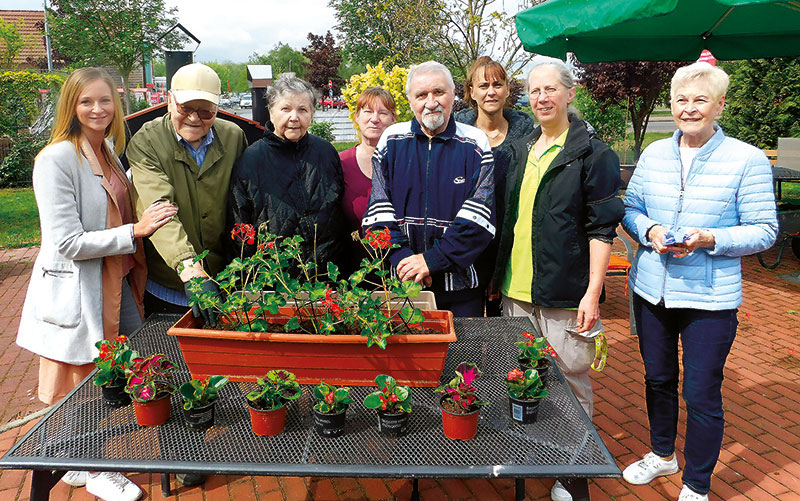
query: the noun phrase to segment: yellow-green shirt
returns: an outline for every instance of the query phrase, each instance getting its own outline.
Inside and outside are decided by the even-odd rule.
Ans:
[[[531,148],[527,160],[520,191],[517,220],[514,227],[513,244],[510,258],[507,263],[501,290],[505,296],[518,300],[528,302],[532,302],[531,287],[533,277],[532,234],[534,200],[537,192],[540,181],[552,162],[561,151],[565,143],[568,132],[567,128],[556,140],[539,158],[536,157],[535,148]]]

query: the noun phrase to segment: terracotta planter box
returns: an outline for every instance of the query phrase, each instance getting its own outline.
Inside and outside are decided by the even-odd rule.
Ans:
[[[456,342],[451,311],[422,311],[426,318],[422,327],[439,330],[443,334],[394,335],[389,338],[385,351],[375,346],[368,348],[365,337],[358,335],[313,335],[284,333],[281,326],[291,318],[291,308],[281,308],[281,312],[270,319],[277,327],[275,333],[244,332],[200,329],[201,320],[194,318],[189,310],[166,334],[176,336],[185,361],[193,377],[199,379],[212,375],[225,375],[232,381],[254,381],[273,369],[283,369],[293,372],[301,384],[317,384],[320,380],[337,385],[373,386],[375,377],[380,374],[389,374],[405,385],[431,387],[438,386],[450,343]]]

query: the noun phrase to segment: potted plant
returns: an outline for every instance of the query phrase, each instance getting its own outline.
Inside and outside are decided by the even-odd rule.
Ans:
[[[379,418],[379,432],[391,436],[401,436],[407,432],[409,416],[411,412],[411,393],[408,386],[398,385],[396,380],[392,376],[381,374],[374,379],[378,390],[367,395],[363,401],[365,407],[377,410]]]
[[[303,239],[299,236],[282,238],[268,232],[264,224],[257,230],[248,225],[236,225],[231,238],[242,244],[252,243],[253,255],[237,257],[213,279],[221,291],[220,295],[203,292],[199,277],[191,286],[191,304],[214,310],[220,320],[216,328],[205,328],[191,315],[186,315],[167,331],[177,337],[185,360],[194,378],[204,377],[211,371],[235,381],[255,380],[252,367],[273,367],[288,359],[299,383],[316,384],[320,379],[335,378],[342,384],[371,385],[377,375],[387,372],[407,384],[432,387],[438,384],[449,344],[455,340],[451,311],[422,311],[412,303],[422,287],[413,281],[402,282],[389,271],[388,253],[398,245],[391,244],[388,230],[368,232],[362,242],[371,255],[361,261],[361,267],[348,276],[342,276],[336,264],[308,262],[302,258]],[[237,355],[246,350],[251,363],[248,368],[236,363]],[[364,370],[362,361],[366,356],[376,360],[375,371]],[[231,355],[217,357],[209,364],[210,353]]]
[[[313,407],[315,429],[321,436],[329,438],[338,437],[344,433],[347,407],[352,401],[349,395],[350,388],[346,387],[336,387],[321,381],[313,390],[313,395],[316,401]]]
[[[253,433],[259,436],[275,436],[281,433],[285,426],[287,402],[299,398],[302,392],[294,374],[285,370],[271,370],[264,377],[257,380],[258,388],[246,395],[251,419],[251,426]]]
[[[481,372],[476,365],[472,363],[463,362],[458,365],[455,372],[456,376],[446,384],[436,388],[435,392],[444,393],[440,400],[444,433],[449,439],[468,441],[476,435],[480,408],[489,402],[480,400],[475,395],[476,389],[472,384],[480,377]]]
[[[188,428],[196,430],[205,430],[212,426],[214,422],[215,405],[218,397],[219,392],[229,381],[225,376],[214,375],[201,380],[193,379],[184,383],[179,387],[179,391],[184,401],[184,414],[185,422]]]
[[[164,354],[155,354],[144,358],[138,357],[132,360],[132,365],[125,389],[134,402],[137,421],[141,426],[155,426],[165,423],[170,415],[170,396],[176,389],[175,385],[171,382],[174,365]]]
[[[526,424],[535,422],[538,414],[540,400],[548,394],[538,373],[535,369],[528,369],[523,372],[519,369],[513,369],[507,375],[506,382],[508,387],[509,405],[509,410],[511,418],[515,421]]]
[[[99,349],[99,356],[94,359],[97,370],[93,380],[93,384],[101,387],[103,404],[116,408],[128,405],[131,401],[130,397],[124,390],[129,372],[132,366],[132,360],[139,357],[138,353],[130,348],[127,336],[121,334],[112,341],[104,340],[97,342],[95,346]]]
[[[556,358],[556,353],[544,337],[536,337],[535,333],[523,332],[523,336],[528,339],[524,341],[515,342],[520,351],[517,357],[519,368],[523,371],[533,367],[538,372],[543,385],[545,382],[545,378],[550,366],[550,362],[546,355]]]

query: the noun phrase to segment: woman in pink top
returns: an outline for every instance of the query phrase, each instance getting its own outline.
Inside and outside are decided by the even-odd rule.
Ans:
[[[396,108],[394,100],[389,92],[379,87],[369,87],[361,93],[356,103],[355,118],[360,140],[358,145],[340,153],[345,186],[342,199],[343,211],[347,220],[347,228],[351,233],[360,234],[361,221],[368,204],[372,185],[372,156],[383,131],[396,120]],[[366,254],[359,243],[353,241],[354,251],[348,254],[353,258],[353,268]]]

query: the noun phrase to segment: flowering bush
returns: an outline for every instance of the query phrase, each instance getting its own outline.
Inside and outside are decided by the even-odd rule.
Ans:
[[[284,406],[286,402],[300,397],[302,390],[297,382],[293,373],[285,370],[271,370],[262,378],[257,378],[258,389],[251,392],[246,396],[252,407],[263,410],[273,410]]]
[[[242,255],[231,262],[214,280],[222,293],[222,299],[217,294],[203,291],[201,278],[192,279],[190,303],[213,311],[236,330],[263,332],[273,329],[270,316],[279,313],[279,307],[290,305],[294,314],[284,326],[284,331],[314,334],[346,333],[359,334],[366,337],[368,346],[376,345],[385,349],[388,337],[397,332],[412,332],[425,318],[409,299],[418,295],[422,287],[413,281],[401,282],[386,267],[388,251],[398,246],[391,243],[389,230],[367,232],[362,242],[370,257],[363,259],[358,269],[348,277],[341,277],[337,266],[330,261],[323,272],[316,263],[304,260],[301,253],[302,236],[283,238],[267,232],[265,223],[256,231],[251,225],[237,224],[230,236],[243,247]],[[244,257],[244,245],[256,244],[253,256]],[[196,260],[205,257],[205,251]]]
[[[127,336],[121,335],[116,337],[113,341],[104,340],[97,342],[95,346],[100,350],[99,356],[93,360],[97,367],[97,371],[93,380],[94,385],[101,386],[120,386],[126,383],[128,374],[133,365],[132,360],[139,357],[138,353],[130,348]]]
[[[132,360],[133,365],[130,371],[125,390],[135,402],[146,402],[159,399],[173,393],[176,389],[175,385],[171,382],[173,370],[175,366],[164,354],[154,354],[145,358],[139,357]]]
[[[375,409],[389,413],[411,412],[411,393],[408,386],[397,385],[397,381],[393,377],[386,375],[380,375],[375,378],[375,382],[379,389],[369,394],[365,397],[363,402],[364,406],[371,409]]]
[[[539,376],[538,372],[534,369],[527,369],[524,372],[518,369],[513,369],[508,374],[506,380],[508,388],[508,394],[512,397],[524,400],[534,400],[542,398],[548,394]]]
[[[445,397],[444,402],[448,402],[465,413],[472,412],[482,406],[488,405],[490,402],[478,400],[475,394],[476,390],[473,384],[482,374],[476,365],[472,363],[462,362],[458,366],[455,372],[457,375],[446,384],[435,389],[436,393],[444,393]]]
[[[413,114],[405,94],[405,86],[408,68],[395,66],[387,72],[383,61],[374,66],[367,65],[367,72],[350,76],[349,83],[341,90],[350,111],[349,116],[354,128],[358,131],[358,127],[355,120],[355,111],[358,98],[363,91],[369,87],[382,87],[391,94],[395,102],[398,122],[411,120]]]
[[[518,361],[532,367],[536,366],[540,360],[545,358],[545,354],[555,358],[557,357],[556,353],[544,337],[535,337],[535,333],[522,332],[527,341],[520,341],[515,343],[520,351],[517,357]]]
[[[184,400],[184,409],[188,410],[195,408],[203,407],[215,401],[218,396],[219,391],[229,382],[228,378],[224,376],[215,375],[207,377],[203,380],[193,379],[181,385],[179,391]]]
[[[352,401],[349,395],[350,388],[346,387],[336,387],[321,381],[318,385],[314,387],[313,394],[316,400],[314,407],[313,405],[314,410],[324,414],[336,414],[345,410]]]

